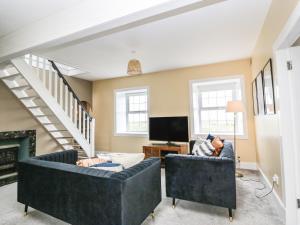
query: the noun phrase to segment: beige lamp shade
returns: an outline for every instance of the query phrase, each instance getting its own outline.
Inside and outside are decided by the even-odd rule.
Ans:
[[[128,63],[127,74],[130,75],[137,75],[142,74],[141,65],[140,61],[136,59],[131,59]]]
[[[228,101],[227,103],[226,112],[244,112],[244,105],[242,101],[238,100],[236,101]]]

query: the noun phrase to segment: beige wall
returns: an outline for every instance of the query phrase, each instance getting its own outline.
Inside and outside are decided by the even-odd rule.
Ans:
[[[123,152],[142,152],[142,146],[149,143],[148,138],[136,137],[128,137],[114,136],[114,89],[133,87],[148,86],[150,90],[150,116],[170,116],[189,115],[189,80],[237,75],[245,75],[247,103],[248,140],[238,140],[237,144],[241,160],[245,162],[256,162],[256,158],[254,126],[250,84],[251,80],[251,74],[250,59],[242,60],[209,65],[186,68],[135,76],[105,80],[101,80],[93,82],[93,97],[94,113],[96,120],[96,150],[114,151]]]
[[[68,76],[64,76],[67,81],[74,91],[81,101],[86,101],[92,105],[92,82],[90,81],[85,80],[73,77]]]
[[[37,155],[48,153],[61,149],[48,133],[31,115],[23,105],[11,92],[0,79],[0,132],[7,131],[30,130],[37,130],[37,144],[36,148],[37,152]]]
[[[255,118],[257,142],[257,160],[259,166],[271,182],[273,174],[278,174],[280,178],[280,185],[275,187],[277,193],[283,200],[283,183],[281,167],[280,143],[279,118],[278,114],[271,116],[259,116]],[[300,0],[273,0],[271,7],[253,53],[252,64],[253,79],[263,67],[267,60],[272,57],[272,47],[275,41],[282,29],[292,11]]]

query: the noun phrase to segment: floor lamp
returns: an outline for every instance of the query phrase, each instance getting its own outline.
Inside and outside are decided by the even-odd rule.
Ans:
[[[237,156],[238,158],[236,147],[236,121],[237,113],[240,112],[244,112],[244,106],[242,101],[238,100],[236,101],[228,101],[227,103],[226,112],[233,112],[234,114],[234,151],[237,159]],[[243,177],[243,174],[237,171],[236,174],[237,177]]]

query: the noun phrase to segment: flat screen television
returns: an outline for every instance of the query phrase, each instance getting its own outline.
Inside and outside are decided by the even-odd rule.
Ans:
[[[150,117],[149,120],[149,139],[151,140],[162,141],[166,141],[170,144],[172,141],[175,142],[188,142],[189,140],[188,127],[188,118],[187,116],[183,116],[181,117]]]

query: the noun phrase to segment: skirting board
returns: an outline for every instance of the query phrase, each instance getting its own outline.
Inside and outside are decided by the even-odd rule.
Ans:
[[[283,203],[275,189],[274,189],[272,193],[272,195],[273,195],[275,199],[278,204],[278,207],[280,215],[283,218],[285,218],[285,207]],[[258,170],[260,174],[263,179],[264,183],[266,184],[269,189],[273,188],[271,183],[268,179],[267,177],[259,167],[258,166]]]
[[[236,166],[238,167],[236,168],[251,170],[257,170],[257,164],[253,162],[240,162],[240,164]]]

